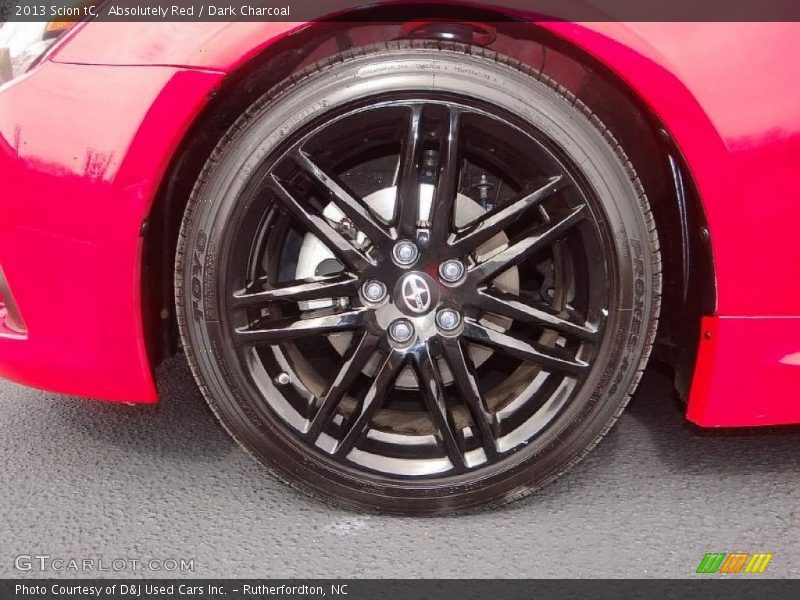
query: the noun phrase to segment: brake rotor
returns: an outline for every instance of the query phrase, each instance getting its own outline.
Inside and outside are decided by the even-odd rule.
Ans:
[[[297,280],[317,277],[335,272],[341,268],[333,254],[314,234],[306,233],[300,250],[295,276]],[[365,197],[364,202],[372,211],[387,221],[394,215],[397,196],[396,186],[392,186],[377,191]],[[454,223],[456,227],[464,227],[487,212],[480,204],[464,194],[458,194],[455,202]],[[513,267],[500,275],[493,282],[493,287],[511,294],[519,294],[519,276],[517,268]],[[340,355],[344,355],[352,342],[353,334],[348,331],[327,336],[328,341]],[[507,244],[509,240],[505,233],[500,232],[477,249],[477,259]],[[475,345],[469,345],[469,354],[476,368],[483,364],[494,354],[493,350]],[[513,321],[506,317],[485,313],[479,321],[492,324],[494,328],[504,332],[509,329]],[[411,368],[407,367],[397,378],[395,386],[404,389],[418,389],[417,380]],[[333,203],[327,205],[323,212],[326,217],[337,223],[346,225],[344,216]],[[300,302],[301,310],[319,309],[331,307],[334,301],[328,300]],[[450,384],[454,379],[446,361],[439,359],[438,364],[443,384]],[[376,356],[364,366],[363,372],[367,376],[374,376],[380,358]],[[425,183],[420,197],[427,199],[432,198],[433,186]],[[349,235],[357,240],[365,241],[364,235],[356,231],[348,231]]]

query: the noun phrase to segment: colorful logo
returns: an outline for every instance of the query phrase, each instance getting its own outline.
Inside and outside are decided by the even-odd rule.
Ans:
[[[697,568],[696,573],[707,574],[729,574],[748,573],[752,574],[759,573],[764,573],[773,556],[773,553],[742,553],[744,552],[732,553],[716,552],[714,553],[706,553]]]

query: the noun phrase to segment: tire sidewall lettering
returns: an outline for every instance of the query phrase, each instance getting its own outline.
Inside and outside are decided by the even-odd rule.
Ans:
[[[194,337],[207,340],[213,351],[200,354],[197,358],[216,404],[225,408],[222,420],[231,431],[230,421],[247,420],[247,427],[271,437],[266,449],[256,448],[252,438],[240,433],[234,436],[284,478],[302,478],[302,485],[319,492],[327,484],[343,489],[357,485],[363,494],[388,495],[399,494],[398,488],[352,477],[308,457],[291,447],[286,434],[256,407],[253,384],[242,378],[239,366],[232,362],[232,355],[216,341],[224,327],[219,321],[219,270],[226,262],[222,232],[234,209],[235,197],[225,188],[235,181],[237,186],[285,138],[332,107],[338,106],[347,95],[346,87],[382,90],[388,85],[387,78],[400,77],[410,81],[428,81],[428,89],[435,89],[444,77],[450,85],[456,77],[487,90],[492,87],[510,96],[506,110],[517,104],[519,115],[527,120],[536,115],[538,125],[547,135],[558,131],[560,124],[548,120],[552,115],[540,115],[533,99],[525,105],[515,93],[519,80],[529,78],[520,73],[503,73],[469,55],[463,65],[434,59],[422,60],[409,57],[405,63],[395,55],[384,64],[352,65],[335,81],[323,69],[286,95],[262,106],[228,146],[245,142],[250,154],[234,161],[224,152],[200,194],[192,218],[194,241],[186,258],[190,296],[189,313],[200,332]],[[612,413],[627,391],[636,374],[653,316],[649,311],[648,282],[653,278],[650,247],[647,238],[643,219],[634,208],[617,206],[611,188],[605,188],[602,201],[615,228],[609,233],[610,246],[620,256],[614,277],[622,281],[618,299],[625,307],[613,316],[614,330],[603,343],[608,349],[604,365],[594,370],[593,389],[584,395],[573,416],[578,421]],[[541,457],[531,454],[483,484],[490,488],[500,489],[521,477],[519,470]],[[568,423],[562,433],[540,449],[545,463],[558,464],[555,450],[562,438],[582,439],[583,429]],[[269,129],[262,129],[263,135],[257,143],[247,136],[261,123],[269,121],[271,111],[283,117]],[[553,90],[541,84],[535,92],[542,97],[556,95]],[[468,483],[454,489],[466,496],[477,484]],[[601,184],[602,168],[596,167],[594,186]],[[622,166],[613,177],[625,178]],[[318,89],[308,89],[316,82],[322,83]],[[605,169],[612,159],[607,156]],[[508,494],[518,493],[514,487]]]

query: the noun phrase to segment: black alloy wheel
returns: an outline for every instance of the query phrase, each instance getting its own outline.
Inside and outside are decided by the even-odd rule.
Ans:
[[[601,438],[625,406],[643,368],[655,333],[660,285],[658,245],[647,201],[621,149],[590,113],[551,82],[535,79],[512,61],[472,47],[405,41],[332,58],[266,95],[236,123],[209,162],[187,209],[179,245],[176,284],[179,319],[191,366],[208,401],[230,433],[280,477],[305,490],[349,506],[403,513],[438,513],[500,504],[526,494],[567,470]]]

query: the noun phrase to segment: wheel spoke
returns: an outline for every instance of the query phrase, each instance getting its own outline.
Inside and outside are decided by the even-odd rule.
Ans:
[[[453,466],[457,470],[464,470],[464,458],[455,435],[455,425],[451,414],[446,405],[441,378],[434,361],[429,352],[429,346],[425,345],[423,349],[418,353],[414,363],[414,367],[418,377],[419,383],[428,411],[438,432],[438,438]]]
[[[433,204],[431,212],[432,223],[431,232],[431,239],[433,243],[437,244],[445,241],[450,234],[453,222],[453,215],[460,179],[460,155],[459,151],[460,137],[460,120],[461,112],[457,109],[451,107],[448,112],[447,127],[440,131],[438,176],[433,198]]]
[[[547,347],[534,343],[529,343],[511,335],[494,330],[470,319],[465,321],[464,336],[474,342],[499,351],[510,356],[526,361],[536,363],[550,370],[555,370],[578,376],[584,373],[588,368],[588,364],[578,359],[569,357],[559,349]]]
[[[547,311],[522,300],[515,296],[494,290],[485,290],[478,291],[474,298],[474,304],[483,310],[557,331],[566,335],[570,335],[585,341],[595,341],[599,335],[597,329],[587,324],[580,324]]]
[[[287,340],[318,335],[323,335],[356,329],[362,325],[365,319],[368,309],[361,307],[352,310],[342,311],[323,314],[303,315],[298,318],[290,318],[273,321],[268,321],[262,326],[254,326],[235,329],[237,339],[241,344],[256,343],[276,344]]]
[[[564,188],[566,181],[560,176],[556,176],[549,179],[547,184],[531,193],[510,203],[509,205],[492,210],[475,223],[467,227],[451,244],[451,252],[456,255],[465,255],[485,243],[498,233],[508,227],[528,209],[539,204],[546,198]]]
[[[268,187],[299,222],[315,235],[351,270],[358,272],[370,265],[375,263],[359,251],[326,221],[324,217],[311,213],[280,183],[273,173],[268,180]]]
[[[357,229],[363,233],[376,245],[384,245],[393,241],[389,233],[375,218],[367,208],[340,185],[337,180],[312,161],[308,155],[298,149],[291,155],[296,163],[326,190],[329,199],[354,225]]]
[[[518,264],[535,252],[555,242],[572,227],[584,218],[584,205],[581,205],[559,220],[547,224],[544,230],[536,233],[532,233],[520,241],[496,252],[475,267],[470,272],[470,276],[475,284],[492,279],[506,270]]]
[[[358,279],[351,275],[341,274],[291,281],[259,291],[251,291],[241,290],[233,295],[232,308],[262,307],[274,301],[298,302],[302,301],[328,299],[342,297],[349,297],[355,295],[358,290]]]
[[[498,456],[495,439],[495,426],[493,416],[486,410],[473,370],[468,363],[468,359],[458,339],[454,338],[445,338],[444,343],[445,357],[450,368],[456,386],[462,399],[466,404],[481,440],[488,462],[493,462]]]
[[[386,400],[395,380],[405,363],[405,356],[401,353],[392,349],[384,359],[363,399],[354,413],[349,418],[346,425],[346,432],[334,453],[337,457],[345,457],[357,444],[368,430],[373,417]]]
[[[346,393],[353,385],[369,360],[375,353],[380,338],[367,331],[351,344],[350,350],[338,374],[331,384],[322,400],[320,407],[311,421],[309,428],[306,434],[312,442],[316,441],[326,424]]]
[[[414,106],[411,110],[408,129],[402,143],[400,161],[396,226],[401,237],[413,237],[416,231],[420,204],[420,182],[419,178],[422,159],[423,142],[422,137],[422,106]]]

